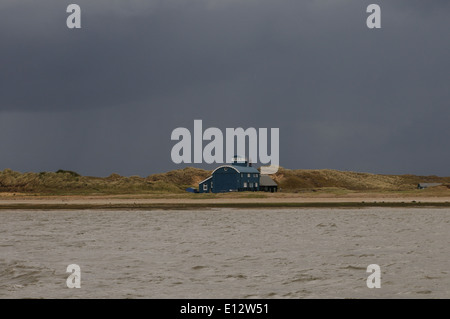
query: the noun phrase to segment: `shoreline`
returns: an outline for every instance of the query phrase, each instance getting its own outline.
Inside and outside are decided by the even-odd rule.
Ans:
[[[354,208],[377,207],[402,207],[407,208],[428,207],[443,208],[450,207],[450,196],[411,196],[395,194],[376,194],[358,193],[343,195],[320,194],[318,197],[311,194],[285,194],[269,194],[264,197],[244,197],[234,194],[219,195],[207,197],[183,196],[171,194],[167,195],[153,195],[149,198],[142,196],[129,194],[110,196],[95,195],[87,196],[19,196],[15,197],[7,196],[0,196],[0,211],[11,210],[180,210],[222,208],[251,209],[292,208]]]

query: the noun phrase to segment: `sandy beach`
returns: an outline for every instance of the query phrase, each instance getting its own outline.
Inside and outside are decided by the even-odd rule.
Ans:
[[[0,209],[72,209],[100,209],[115,208],[146,209],[167,207],[171,209],[182,208],[235,207],[255,208],[272,207],[311,207],[315,206],[322,207],[331,207],[335,206],[346,207],[352,207],[359,206],[363,207],[380,206],[392,207],[405,206],[450,206],[450,195],[440,194],[432,196],[428,194],[400,194],[394,193],[390,194],[376,193],[352,193],[340,195],[332,194],[320,194],[308,193],[302,194],[284,193],[268,194],[251,193],[247,194],[219,194],[208,196],[178,194],[168,195],[112,195],[106,196],[102,195],[94,196],[43,196],[3,194],[0,198]]]

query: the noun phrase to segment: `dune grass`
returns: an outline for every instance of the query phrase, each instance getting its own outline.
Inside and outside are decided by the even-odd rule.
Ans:
[[[73,195],[133,195],[164,196],[172,194],[192,198],[214,198],[215,194],[187,194],[184,190],[188,187],[198,187],[199,182],[210,176],[211,172],[206,170],[188,167],[183,169],[143,177],[135,176],[126,177],[115,174],[105,177],[98,177],[82,176],[75,172],[62,170],[56,172],[24,173],[17,172],[7,169],[0,171],[0,193],[13,193],[33,195],[33,194],[50,196]],[[292,170],[281,168],[272,178],[278,183],[280,191],[288,193],[313,193],[340,195],[344,195],[354,192],[403,193],[416,193],[417,183],[426,182],[434,182],[441,183],[444,185],[430,190],[421,190],[421,194],[447,192],[450,184],[450,177],[403,175],[384,175],[341,171],[325,169],[319,170]],[[246,192],[242,193],[223,194],[219,196],[227,196],[249,198],[263,198],[267,196],[263,193],[256,193]]]

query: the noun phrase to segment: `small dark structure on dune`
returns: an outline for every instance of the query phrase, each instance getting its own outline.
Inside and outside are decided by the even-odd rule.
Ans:
[[[196,188],[190,187],[185,189],[187,190],[185,191],[192,193],[199,193],[199,192]]]
[[[278,186],[277,184],[270,176],[266,175],[261,175],[260,178],[260,191],[271,192],[277,192],[278,188]]]
[[[419,183],[417,187],[419,189],[423,189],[431,187],[441,186],[443,184],[441,183]]]

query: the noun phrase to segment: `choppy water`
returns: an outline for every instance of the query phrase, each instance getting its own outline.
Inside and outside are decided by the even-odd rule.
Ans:
[[[331,209],[266,210],[145,211],[0,211],[0,298],[261,298],[450,298],[450,209],[387,209],[373,208],[349,210]],[[78,264],[81,268],[81,289],[69,289],[66,285],[66,269],[69,264]],[[382,272],[380,289],[369,289],[366,285],[368,264],[379,264]]]

